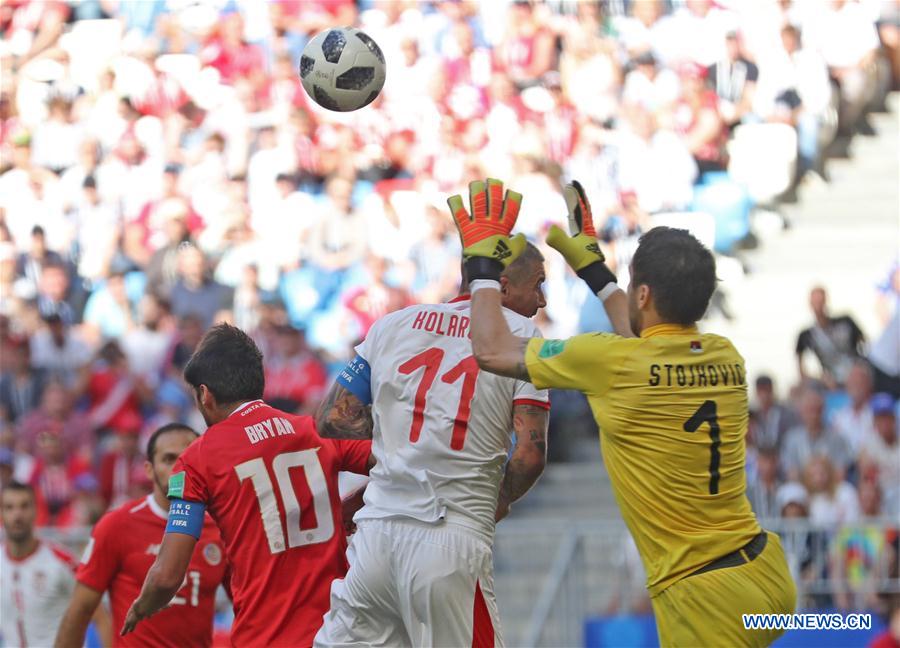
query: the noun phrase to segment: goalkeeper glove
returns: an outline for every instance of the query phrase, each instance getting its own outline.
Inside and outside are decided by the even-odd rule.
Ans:
[[[461,196],[457,194],[447,200],[462,242],[464,263],[469,282],[480,279],[499,280],[502,271],[519,256],[526,246],[526,241],[522,233],[510,238],[510,233],[517,219],[522,199],[521,194],[508,190],[503,197],[503,182],[489,178],[485,181],[474,181],[469,184],[470,212],[466,211]]]
[[[616,278],[604,263],[605,258],[599,247],[590,206],[583,188],[576,180],[565,186],[563,193],[568,209],[568,219],[571,236],[566,235],[562,229],[555,225],[551,226],[546,239],[548,244],[562,254],[566,261],[579,277],[583,279],[592,292],[604,298],[609,291],[608,284],[615,284]]]

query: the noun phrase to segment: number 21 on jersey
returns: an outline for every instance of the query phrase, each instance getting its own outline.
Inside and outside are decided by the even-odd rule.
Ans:
[[[318,448],[278,454],[272,461],[271,470],[277,479],[274,486],[263,458],[256,458],[237,465],[235,469],[241,482],[249,478],[253,485],[258,502],[265,532],[270,550],[273,554],[282,552],[286,549],[325,542],[331,538],[334,532],[334,524],[325,476],[318,457]],[[292,484],[289,470],[301,467],[312,495],[317,526],[310,529],[301,529],[301,508]],[[280,512],[275,492],[276,485],[284,507],[284,517]],[[285,543],[285,527],[287,531],[287,543]]]
[[[419,439],[424,421],[424,414],[427,402],[427,395],[434,383],[444,356],[444,350],[433,346],[409,359],[398,367],[400,373],[410,375],[424,367],[415,396],[410,438],[410,443],[416,443]],[[441,381],[446,384],[457,383],[462,377],[462,385],[457,412],[454,423],[450,444],[451,449],[461,451],[464,447],[471,407],[479,370],[474,356],[469,355],[441,376]]]

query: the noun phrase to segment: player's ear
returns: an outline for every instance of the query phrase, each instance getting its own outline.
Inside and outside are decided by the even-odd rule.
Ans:
[[[145,475],[150,482],[155,482],[154,476],[153,465],[149,460],[145,460],[144,465]]]
[[[637,288],[637,304],[640,310],[644,310],[649,305],[651,298],[651,290],[649,286],[645,284],[640,284]]]
[[[201,384],[198,389],[198,402],[208,411],[213,410],[216,405],[215,399],[212,393],[205,384]]]
[[[501,288],[501,294],[505,296],[509,291],[509,281],[508,277],[501,275],[499,283]]]

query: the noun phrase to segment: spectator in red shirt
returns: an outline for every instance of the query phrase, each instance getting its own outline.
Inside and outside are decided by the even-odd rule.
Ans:
[[[92,479],[89,463],[81,456],[72,454],[56,428],[51,427],[40,433],[38,437],[36,459],[27,482],[35,488],[38,511],[37,522],[38,526],[65,526],[71,523],[73,514],[72,505],[76,497],[76,490],[84,481]]]
[[[497,51],[497,65],[502,67],[520,88],[536,84],[541,77],[551,69],[555,62],[554,41],[553,34],[539,19],[530,1],[516,1],[509,9],[506,34]]]
[[[277,402],[284,410],[297,413],[304,412],[312,412],[317,405],[327,385],[328,376],[324,366],[310,350],[302,332],[285,324],[277,328],[276,336],[265,366],[265,387],[264,398],[270,402]]]
[[[682,94],[676,105],[674,116],[676,130],[681,134],[697,163],[700,174],[712,171],[721,171],[725,169],[724,145],[727,132],[718,111],[718,100],[715,92],[706,86],[707,70],[696,63],[686,63],[680,70],[682,85]]]
[[[263,74],[266,68],[264,53],[260,46],[248,43],[243,39],[244,21],[240,13],[234,12],[224,17],[218,24],[210,40],[201,52],[203,62],[218,70],[223,83],[231,84],[238,78],[257,79],[260,85],[265,81]]]
[[[141,379],[131,374],[126,357],[117,342],[109,342],[99,351],[98,360],[88,380],[87,391],[90,405],[89,412],[90,420],[95,429],[127,429],[136,419],[140,420],[140,408],[142,400],[150,397],[149,391]]]
[[[117,507],[127,501],[149,493],[152,488],[144,467],[144,459],[139,446],[139,437],[142,421],[140,417],[124,419],[114,428],[116,447],[102,458],[99,471],[100,479],[100,492],[107,507]]]

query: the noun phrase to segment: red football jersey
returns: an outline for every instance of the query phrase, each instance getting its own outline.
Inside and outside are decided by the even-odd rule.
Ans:
[[[213,521],[207,515],[201,535],[190,562],[184,584],[168,607],[138,624],[134,632],[122,637],[118,635],[130,606],[138,596],[146,575],[154,561],[165,532],[167,514],[151,496],[131,501],[105,515],[95,526],[76,573],[76,580],[99,592],[109,591],[112,609],[114,646],[210,646],[212,642],[213,621],[216,589],[222,582],[227,569],[221,537]]]
[[[174,465],[168,496],[206,504],[207,510],[220,528],[230,569],[235,618],[231,637],[235,646],[310,646],[328,608],[331,580],[345,576],[348,565],[345,557],[346,541],[342,525],[338,471],[349,471],[367,475],[371,441],[338,441],[319,438],[312,417],[286,414],[257,400],[245,404],[193,442]]]

